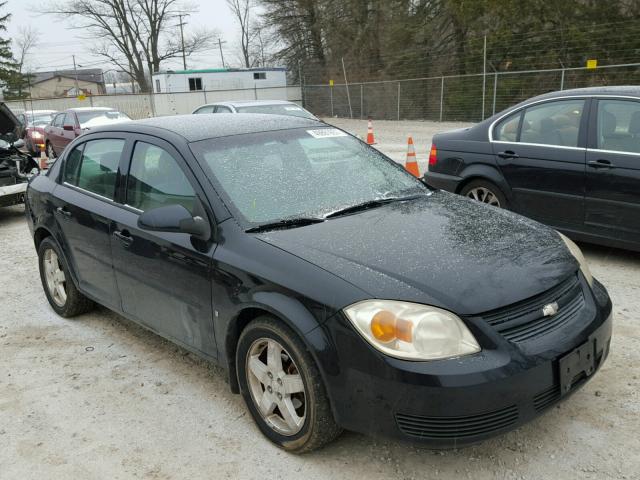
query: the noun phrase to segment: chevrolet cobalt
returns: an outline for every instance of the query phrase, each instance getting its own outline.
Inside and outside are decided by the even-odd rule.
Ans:
[[[27,216],[37,250],[43,289],[53,310],[65,318],[89,311],[97,302],[225,368],[231,390],[241,394],[257,426],[268,439],[288,451],[307,452],[333,440],[343,429],[415,440],[439,447],[454,447],[483,440],[529,421],[582,386],[606,360],[611,336],[612,306],[605,288],[593,278],[577,245],[554,230],[513,213],[426,186],[384,155],[342,131],[311,119],[255,114],[223,114],[156,118],[96,128],[74,140],[47,174],[33,178],[27,192]]]

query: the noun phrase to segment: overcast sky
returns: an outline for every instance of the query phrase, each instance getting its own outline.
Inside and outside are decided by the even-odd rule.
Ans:
[[[91,53],[92,42],[82,38],[85,32],[72,28],[71,22],[52,15],[38,14],[39,6],[48,3],[46,0],[9,0],[2,13],[12,13],[8,28],[8,38],[14,38],[22,25],[32,25],[40,34],[40,43],[28,61],[28,65],[35,71],[40,71],[73,68],[72,54],[75,54],[77,64],[93,68],[102,68],[106,70],[115,67],[107,63],[100,64],[101,59]],[[226,63],[239,67],[238,47],[239,33],[225,0],[189,0],[188,3],[198,8],[198,13],[191,15],[184,20],[188,23],[185,29],[185,33],[192,29],[206,27],[220,32],[224,41],[223,48]],[[219,49],[217,48],[187,59],[187,68],[213,68],[221,66]],[[182,59],[164,62],[162,69],[175,68],[182,68]],[[175,35],[179,35],[178,26]]]

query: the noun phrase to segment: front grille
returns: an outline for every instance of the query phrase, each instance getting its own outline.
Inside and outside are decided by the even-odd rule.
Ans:
[[[498,410],[478,415],[452,417],[430,417],[416,416],[397,413],[396,418],[399,429],[407,435],[424,439],[451,440],[468,437],[472,437],[491,433],[508,428],[516,424],[518,417],[518,408],[515,405]]]
[[[541,294],[522,302],[481,315],[484,320],[508,340],[515,343],[527,342],[549,333],[567,324],[578,315],[585,305],[585,299],[578,277],[574,275],[557,286]],[[554,302],[558,304],[558,312],[552,316],[545,316],[543,312],[544,307]]]

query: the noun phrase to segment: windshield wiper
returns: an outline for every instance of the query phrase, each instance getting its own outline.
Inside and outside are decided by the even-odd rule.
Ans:
[[[323,218],[315,217],[300,217],[298,218],[293,218],[265,223],[248,229],[245,231],[249,233],[256,232],[260,232],[277,229],[283,229],[300,227],[317,223],[325,222]]]
[[[418,195],[400,197],[394,197],[382,198],[365,202],[341,209],[327,215],[323,218],[331,218],[354,213],[381,206],[389,203],[412,200],[424,196],[422,193]]]

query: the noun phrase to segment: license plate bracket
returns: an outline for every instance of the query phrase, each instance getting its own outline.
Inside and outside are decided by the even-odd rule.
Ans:
[[[574,384],[582,378],[589,377],[595,372],[595,343],[594,338],[576,348],[571,352],[566,355],[559,360],[559,367],[561,395],[565,395],[570,392]],[[584,377],[582,375],[584,372]]]

